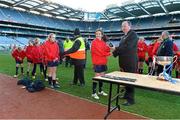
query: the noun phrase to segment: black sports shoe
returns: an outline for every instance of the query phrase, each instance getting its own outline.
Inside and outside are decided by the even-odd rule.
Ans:
[[[132,103],[126,102],[122,104],[122,105],[126,106],[130,106],[136,103]]]

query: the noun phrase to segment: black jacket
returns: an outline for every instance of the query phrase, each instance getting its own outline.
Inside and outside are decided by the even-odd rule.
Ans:
[[[77,37],[74,39],[76,40],[74,43],[72,47],[68,50],[63,53],[63,55],[73,53],[75,52],[80,48],[81,44],[80,40],[77,40],[76,39],[78,39],[78,37]],[[72,63],[75,65],[80,65],[85,64],[85,59],[73,59],[72,57]]]
[[[137,54],[137,49],[138,35],[134,32],[136,31],[131,30],[126,34],[128,35],[124,35],[121,40],[118,47],[116,47],[115,52],[114,50],[113,55],[114,57],[119,56],[119,65],[122,70],[126,72],[136,72],[137,68],[137,63],[138,59]]]
[[[160,46],[157,51],[157,56],[173,56],[173,41],[169,40],[170,39],[166,39],[162,42],[161,42]]]
[[[64,49],[62,40],[57,40],[57,42],[59,49],[60,52],[59,53],[61,57],[64,52]]]

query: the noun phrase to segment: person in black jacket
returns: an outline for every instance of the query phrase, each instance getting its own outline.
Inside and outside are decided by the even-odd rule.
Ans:
[[[84,40],[80,35],[80,31],[77,27],[74,32],[74,37],[75,35],[73,46],[68,50],[63,53],[63,55],[68,54],[77,53],[75,52],[79,51],[81,46],[84,46],[84,58],[82,59],[74,58],[70,55],[72,59],[72,63],[74,66],[74,78],[72,84],[73,85],[77,85],[78,79],[80,82],[80,86],[82,86],[82,88],[85,84],[84,77],[84,73],[85,57],[85,44]]]
[[[163,41],[161,42],[160,46],[157,51],[157,56],[173,56],[173,42],[174,41],[170,40],[170,36],[168,31],[163,31],[161,37]],[[163,66],[162,65],[158,65],[157,74],[158,76],[162,71],[163,73]],[[166,72],[170,74],[168,75],[171,75],[171,70],[170,69]],[[167,68],[170,66],[166,66]]]
[[[63,60],[62,52],[63,54],[64,52],[64,48],[63,43],[61,39],[58,39],[57,41],[60,53],[59,51],[59,55],[60,57],[59,64],[62,64]]]
[[[122,31],[123,31],[125,35],[122,38],[119,44],[119,46],[114,48],[113,55],[115,57],[119,56],[119,66],[121,71],[133,73],[137,73],[137,64],[138,62],[137,49],[138,35],[134,32],[136,31],[131,30],[131,23],[129,21],[125,21],[123,22],[122,23]],[[135,103],[134,96],[134,87],[130,86],[125,86],[125,91],[126,89],[124,96],[122,97],[128,101],[123,104],[123,105],[127,106],[131,105]]]

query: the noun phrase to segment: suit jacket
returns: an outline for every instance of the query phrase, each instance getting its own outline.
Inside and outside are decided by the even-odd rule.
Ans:
[[[120,69],[121,69],[125,72],[132,72],[132,73],[137,71],[137,64],[138,60],[137,53],[137,49],[138,35],[134,32],[136,31],[131,30],[126,34],[128,35],[124,35],[121,40],[118,47],[116,47],[115,52],[114,50],[113,55],[114,57],[119,56],[119,63]]]

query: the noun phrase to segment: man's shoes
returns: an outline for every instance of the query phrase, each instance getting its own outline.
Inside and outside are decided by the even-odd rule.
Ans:
[[[122,105],[126,106],[130,106],[136,103],[132,103],[126,102],[122,104]]]

